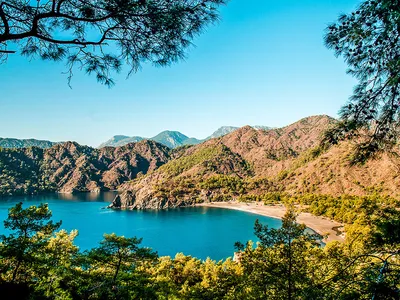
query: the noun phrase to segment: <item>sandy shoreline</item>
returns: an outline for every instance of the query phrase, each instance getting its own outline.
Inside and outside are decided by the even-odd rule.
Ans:
[[[282,218],[286,212],[286,208],[282,205],[268,206],[262,204],[254,203],[228,202],[214,202],[210,203],[204,203],[196,205],[201,206],[210,207],[231,209],[243,211],[260,215],[277,218]],[[344,241],[343,235],[338,235],[334,228],[343,226],[343,224],[333,221],[323,217],[318,217],[311,214],[302,212],[299,215],[297,219],[298,223],[301,223],[312,229],[316,232],[323,235],[328,234],[328,238],[324,240],[325,242],[336,241]]]

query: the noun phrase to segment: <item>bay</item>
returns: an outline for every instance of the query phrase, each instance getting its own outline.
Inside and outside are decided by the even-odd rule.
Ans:
[[[278,229],[281,225],[281,220],[240,211],[219,208],[197,207],[192,207],[163,210],[147,210],[143,211],[129,210],[112,210],[104,208],[116,197],[114,192],[106,192],[108,193],[52,194],[3,198],[0,199],[0,234],[7,234],[2,221],[7,217],[8,209],[19,202],[23,202],[25,208],[31,205],[38,205],[42,203],[47,203],[52,211],[54,221],[62,220],[61,228],[70,231],[77,228],[79,234],[75,241],[82,251],[96,247],[101,240],[104,233],[114,233],[128,237],[134,236],[143,238],[142,245],[153,249],[161,256],[169,255],[173,257],[179,252],[202,259],[210,258],[216,260],[232,257],[234,252],[234,243],[238,241],[243,242],[256,239],[253,233],[254,222],[259,219],[262,224]]]

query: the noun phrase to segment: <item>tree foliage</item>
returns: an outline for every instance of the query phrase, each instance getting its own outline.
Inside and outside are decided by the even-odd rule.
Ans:
[[[256,249],[251,242],[243,249],[241,245],[237,244],[238,248],[242,250],[240,260],[243,266],[245,275],[244,284],[247,288],[245,294],[247,299],[303,299],[312,298],[316,287],[316,283],[321,274],[318,274],[318,261],[319,257],[318,253],[319,241],[322,237],[317,234],[305,233],[306,225],[296,224],[296,214],[293,208],[289,208],[282,220],[282,227],[278,229],[269,228],[261,224],[257,221],[255,224],[255,234],[259,240]]]
[[[217,262],[210,259],[204,261],[178,253],[175,257],[158,257],[151,249],[140,246],[142,239],[121,237],[114,234],[106,234],[98,247],[81,253],[74,243],[77,232],[56,231],[60,224],[50,221],[51,213],[46,205],[23,208],[21,203],[9,210],[5,225],[11,234],[1,236],[0,251],[0,291],[2,299],[226,299],[393,299],[399,299],[400,257],[398,236],[392,234],[393,229],[397,229],[399,214],[396,210],[385,209],[382,213],[382,218],[371,218],[373,234],[368,235],[370,243],[365,243],[356,249],[352,240],[341,243],[334,242],[322,247],[319,242],[320,236],[305,232],[305,226],[297,223],[295,211],[291,207],[284,218],[280,229],[271,229],[256,221],[255,234],[258,239],[256,246],[251,242],[240,246],[241,250],[236,261],[229,258],[224,261]]]
[[[22,209],[22,203],[18,203],[15,207],[11,208],[8,217],[4,222],[4,227],[13,232],[9,236],[1,235],[0,240],[2,245],[0,254],[8,259],[4,267],[9,273],[11,282],[26,282],[31,275],[29,269],[32,266],[36,266],[40,265],[41,260],[38,256],[38,252],[42,251],[48,243],[54,231],[60,227],[61,222],[55,223],[50,220],[52,214],[47,205],[43,204],[37,207],[33,206],[26,209]]]
[[[222,0],[72,0],[34,1],[9,0],[0,2],[0,61],[6,62],[8,55],[16,52],[15,48],[19,49],[20,54],[29,58],[39,57],[44,60],[65,61],[67,65],[67,71],[70,81],[75,67],[89,74],[94,74],[99,82],[109,86],[115,83],[111,77],[113,71],[119,72],[125,62],[130,68],[129,74],[138,70],[142,63],[149,62],[159,66],[164,66],[183,58],[185,49],[190,45],[194,36],[198,34],[208,25],[218,20],[217,8],[226,2]]]
[[[354,89],[354,93],[347,104],[341,109],[340,114],[343,122],[326,134],[326,142],[336,143],[341,139],[358,137],[357,155],[356,163],[364,161],[379,151],[393,146],[398,142],[400,101],[400,0],[366,0],[354,12],[340,16],[336,23],[329,25],[325,39],[327,47],[335,51],[336,56],[342,56],[349,66],[348,73],[357,78],[358,83]]]

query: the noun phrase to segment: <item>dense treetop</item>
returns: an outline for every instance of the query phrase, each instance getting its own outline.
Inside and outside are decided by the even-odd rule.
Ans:
[[[305,226],[296,223],[296,213],[292,207],[288,209],[280,229],[271,229],[257,221],[254,232],[260,241],[256,244],[249,242],[245,246],[238,243],[240,250],[234,262],[231,258],[218,262],[209,259],[202,261],[194,257],[178,254],[174,257],[159,257],[150,249],[140,245],[142,239],[105,234],[99,246],[89,251],[81,252],[74,242],[77,232],[56,231],[61,224],[50,221],[51,212],[46,205],[23,208],[20,203],[10,209],[4,224],[10,234],[0,236],[0,291],[3,299],[226,299],[398,299],[400,290],[399,236],[391,234],[389,225],[398,223],[400,213],[396,210],[389,211],[379,209],[376,214],[385,213],[385,219],[374,220],[374,216],[362,216],[346,230],[346,239],[344,243],[332,242],[322,248],[318,241],[319,235],[304,233]],[[366,217],[367,224],[361,221]]]

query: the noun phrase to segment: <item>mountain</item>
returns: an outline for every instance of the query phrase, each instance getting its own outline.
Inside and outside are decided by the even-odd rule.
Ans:
[[[207,140],[224,136],[225,135],[229,134],[239,129],[239,127],[229,126],[222,126],[211,135],[204,140]],[[253,128],[259,130],[268,130],[272,129],[272,127],[256,125],[257,126],[250,126]]]
[[[227,126],[223,126],[218,129],[211,135],[204,140],[207,140],[220,137],[230,133],[238,129],[239,129],[239,127]]]
[[[103,190],[112,190],[117,188],[120,184],[157,169],[170,159],[170,149],[153,141],[142,141],[121,147],[107,147],[100,149],[96,149],[71,142],[59,144],[47,149],[43,149],[35,147],[18,149],[0,149],[0,191],[0,195],[27,194],[46,192],[63,192],[67,193],[78,192],[97,192]]]
[[[45,140],[28,139],[24,139],[4,138],[0,138],[0,147],[3,148],[18,148],[37,147],[42,148],[44,149],[49,148],[58,143],[56,143]]]
[[[254,129],[261,130],[269,130],[274,129],[273,127],[258,125],[252,126]]]
[[[144,140],[144,138],[137,136],[132,137],[121,135],[116,135],[107,141],[101,144],[98,148],[101,148],[109,146],[113,147],[117,147],[126,145],[130,143],[135,143]]]
[[[358,195],[378,194],[385,195],[400,199],[400,178],[399,174],[400,158],[399,153],[383,153],[373,159],[369,159],[364,165],[353,165],[348,161],[352,155],[353,143],[349,142],[343,142],[338,145],[331,147],[328,151],[319,153],[314,151],[309,151],[305,153],[294,163],[288,168],[279,174],[280,184],[285,187],[285,191],[291,194],[297,193],[308,194],[321,194],[338,196],[343,194]]]
[[[184,152],[155,171],[138,180],[123,184],[119,189],[124,191],[125,202],[131,203],[134,208],[164,208],[192,204],[199,202],[237,199],[241,193],[262,193],[276,191],[279,185],[269,178],[275,177],[283,170],[290,168],[291,164],[304,152],[318,145],[320,135],[336,121],[328,116],[316,116],[303,119],[284,128],[268,130],[261,130],[248,126],[243,127],[221,137],[209,140],[199,145],[188,148]]]
[[[223,126],[216,131],[210,136],[203,140],[198,139],[194,138],[190,138],[180,132],[176,131],[164,131],[155,136],[151,138],[146,138],[137,136],[131,137],[126,136],[122,135],[117,135],[113,137],[109,140],[101,144],[98,148],[109,146],[116,147],[122,146],[133,142],[137,142],[146,139],[155,141],[167,146],[168,147],[173,149],[181,146],[190,145],[196,145],[207,140],[220,137],[230,133],[240,128],[239,127],[227,126]],[[263,126],[253,126],[253,128],[260,130],[268,130],[272,127]]]
[[[168,147],[172,149],[175,148],[186,145],[193,145],[201,143],[201,141],[194,138],[190,138],[183,134],[177,131],[164,131],[151,138],[146,138],[137,136],[131,137],[120,135],[115,136],[109,140],[101,144],[98,148],[108,147],[109,146],[114,147],[118,147],[126,145],[130,143],[135,143],[144,140],[150,140],[155,141]]]
[[[171,148],[176,148],[180,146],[187,145],[191,145],[200,143],[201,141],[194,138],[190,138],[183,134],[177,131],[164,131],[152,138],[150,139],[167,146],[167,147]]]
[[[314,116],[303,119],[286,127],[264,131],[246,126],[224,136],[187,149],[155,171],[137,180],[124,183],[119,189],[122,193],[119,200],[120,206],[140,209],[151,208],[165,208],[190,205],[201,202],[238,200],[243,201],[255,200],[263,201],[277,197],[283,192],[290,195],[307,194],[319,194],[338,196],[345,194],[365,195],[377,192],[394,197],[399,197],[400,178],[398,174],[399,156],[384,154],[374,160],[370,160],[364,165],[353,166],[348,162],[353,148],[349,142],[344,142],[325,150],[318,147],[322,133],[337,121],[327,116]]]

